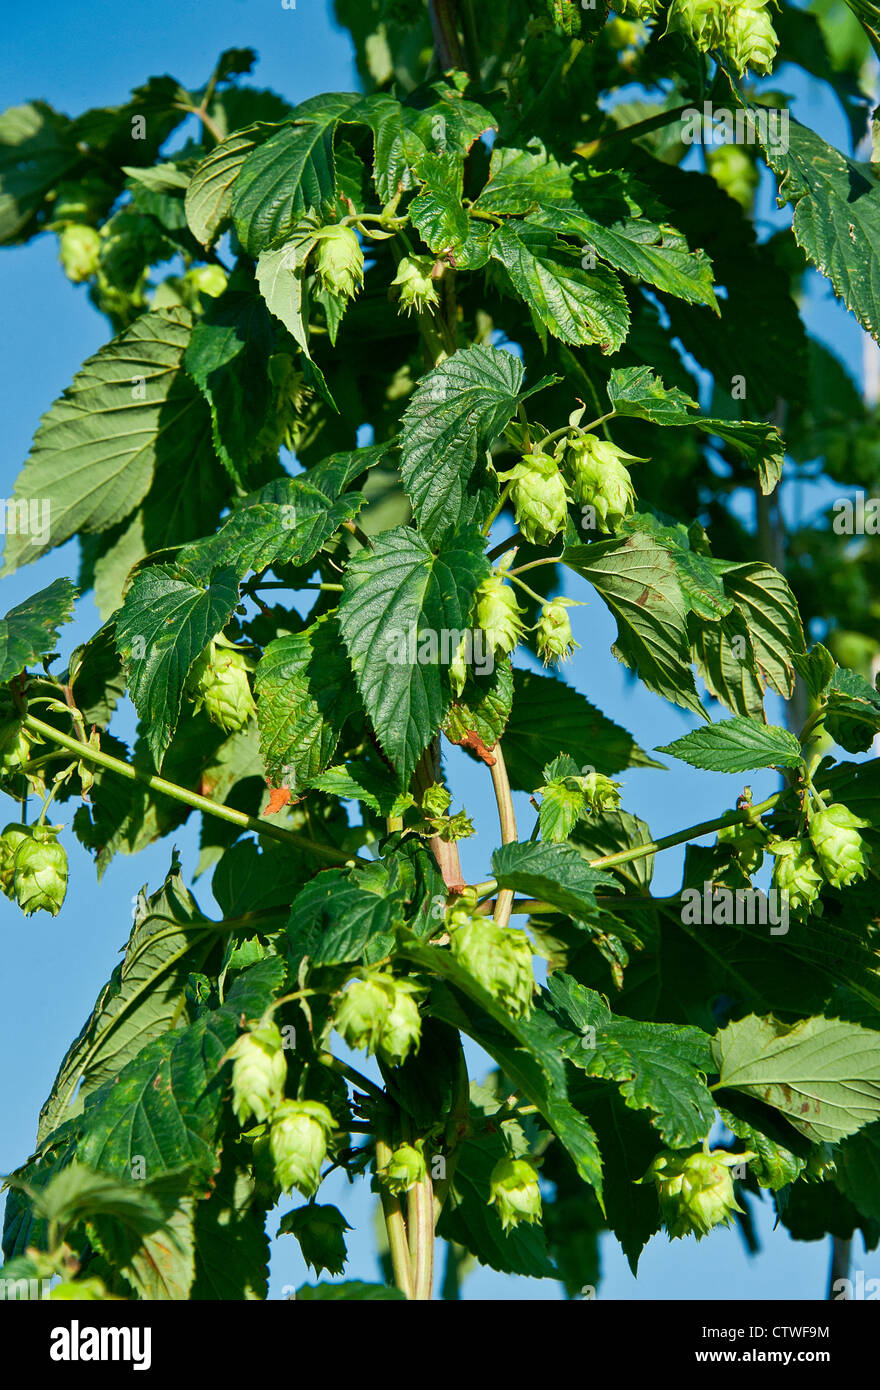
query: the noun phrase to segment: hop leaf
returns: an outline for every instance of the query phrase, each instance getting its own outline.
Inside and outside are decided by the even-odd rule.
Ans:
[[[543,453],[525,454],[521,461],[505,475],[505,481],[511,484],[510,497],[515,509],[517,523],[525,537],[534,544],[546,545],[564,528],[570,495],[554,456]]]
[[[730,1169],[755,1157],[754,1153],[731,1154],[725,1151],[699,1152],[688,1154],[664,1151],[657,1156],[640,1182],[655,1181],[662,1217],[670,1239],[694,1234],[698,1241],[719,1225],[729,1225],[734,1213],[742,1210],[736,1202],[732,1175]]]
[[[187,679],[186,692],[197,710],[204,708],[210,719],[227,733],[235,732],[245,727],[257,710],[248,679],[250,663],[246,654],[221,638],[215,638],[194,664]]]
[[[567,453],[567,466],[576,500],[583,507],[591,506],[595,511],[597,521],[602,531],[612,531],[633,509],[635,494],[629,472],[623,460],[634,462],[645,461],[636,458],[609,442],[588,434],[570,441]]]
[[[527,937],[521,930],[500,927],[484,915],[472,915],[465,907],[455,907],[450,914],[447,922],[452,953],[464,968],[515,1017],[526,1017],[531,1011],[535,983],[532,965],[532,950]]]
[[[227,1055],[233,1062],[233,1109],[240,1123],[244,1124],[252,1114],[259,1123],[267,1120],[283,1100],[287,1069],[281,1033],[275,1023],[269,1023],[242,1035],[233,1045]]]
[[[19,843],[15,853],[13,886],[16,900],[27,917],[40,909],[57,917],[66,896],[68,869],[66,850],[56,837],[61,827],[50,827],[38,825]]]
[[[350,226],[333,225],[321,229],[317,234],[317,245],[315,255],[315,272],[320,289],[342,298],[353,298],[363,283],[363,253],[356,234]]]
[[[412,255],[403,257],[400,261],[395,279],[391,282],[392,288],[398,290],[398,308],[408,315],[414,311],[419,313],[440,303],[432,274],[435,263],[433,258],[428,256]]]
[[[307,1197],[312,1197],[320,1184],[320,1170],[326,1154],[328,1138],[335,1125],[332,1113],[321,1102],[305,1101],[284,1101],[275,1111],[269,1137],[269,1146],[277,1180],[283,1191],[288,1192],[295,1188]]]
[[[834,887],[843,888],[867,875],[869,853],[859,831],[870,823],[858,817],[844,805],[838,804],[813,815],[809,824],[809,834],[825,879]]]
[[[767,847],[776,858],[773,875],[773,887],[786,896],[790,908],[796,911],[813,903],[819,895],[823,881],[811,851],[809,842],[801,840],[786,840],[772,843]]]
[[[377,1171],[377,1177],[384,1187],[393,1195],[399,1196],[407,1192],[425,1178],[427,1169],[421,1146],[417,1147],[408,1143],[401,1143],[393,1151],[387,1164]]]
[[[523,1223],[539,1223],[542,1216],[542,1202],[536,1167],[530,1159],[505,1156],[496,1163],[490,1176],[490,1194],[489,1205],[496,1206],[504,1231]]]

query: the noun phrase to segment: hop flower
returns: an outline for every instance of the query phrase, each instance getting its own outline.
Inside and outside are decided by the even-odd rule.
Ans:
[[[447,789],[441,783],[434,783],[423,792],[421,803],[421,808],[424,814],[432,819],[445,816],[449,809],[451,798]]]
[[[29,760],[32,740],[19,719],[13,719],[0,725],[0,776],[12,774],[18,771],[22,765]]]
[[[320,229],[315,256],[315,272],[320,289],[337,296],[352,298],[363,283],[364,256],[356,234],[350,226],[334,225]]]
[[[581,645],[574,640],[567,608],[572,605],[572,601],[564,599],[555,599],[545,604],[542,608],[537,627],[537,648],[545,666],[552,662],[568,660],[574,649]]]
[[[348,1255],[344,1232],[351,1229],[340,1211],[334,1205],[318,1205],[310,1203],[290,1213],[282,1220],[281,1232],[296,1235],[305,1261],[319,1274],[324,1270],[335,1276],[342,1273]]]
[[[59,258],[65,274],[74,283],[80,283],[90,278],[98,269],[101,241],[98,233],[91,225],[73,224],[64,228],[59,237]]]
[[[641,461],[609,442],[588,434],[569,441],[567,464],[576,500],[583,507],[591,506],[602,531],[611,531],[632,511],[635,495],[629,472],[622,460],[633,462]]]
[[[614,7],[619,14],[637,19],[644,22],[653,19],[658,8],[659,0],[615,0]]]
[[[716,148],[707,150],[707,163],[709,172],[726,194],[747,210],[751,209],[755,193],[760,181],[760,176],[755,162],[743,147],[733,144],[726,144]]]
[[[519,463],[505,475],[505,481],[511,483],[510,496],[515,509],[517,523],[525,537],[534,544],[546,545],[564,528],[570,495],[554,456],[540,452],[524,455]]]
[[[283,1191],[290,1192],[294,1187],[307,1197],[311,1197],[317,1190],[320,1183],[320,1169],[326,1155],[328,1138],[335,1125],[332,1113],[321,1102],[304,1101],[284,1101],[275,1112],[270,1132],[269,1145],[277,1179]]]
[[[240,1123],[244,1124],[251,1114],[259,1122],[267,1121],[283,1099],[287,1069],[282,1037],[277,1025],[273,1022],[243,1034],[231,1047],[227,1055],[233,1062],[233,1109]]]
[[[13,887],[16,852],[20,844],[31,837],[31,828],[22,824],[10,823],[4,829],[0,838],[0,887],[7,897],[13,897]]]
[[[786,896],[791,909],[796,911],[813,903],[819,895],[823,881],[812,854],[809,842],[801,840],[786,840],[772,843],[767,847],[776,858],[773,875],[773,887]]]
[[[186,692],[197,710],[204,708],[210,719],[227,733],[235,732],[245,727],[257,710],[248,680],[249,660],[244,652],[220,638],[215,638],[194,664],[187,679]]]
[[[16,900],[27,917],[39,910],[48,911],[53,917],[58,915],[66,895],[68,869],[66,850],[56,838],[60,827],[36,826],[32,828],[30,834],[21,840],[15,852],[13,885]]]
[[[592,772],[577,779],[590,810],[596,813],[616,809],[620,806],[620,784],[602,773]]]
[[[401,1143],[393,1151],[387,1164],[377,1171],[377,1177],[392,1195],[399,1196],[410,1190],[425,1178],[427,1169],[422,1149],[407,1143]]]
[[[702,52],[720,45],[723,33],[726,6],[723,0],[674,0],[669,12],[669,30],[683,32]]]
[[[542,1214],[542,1202],[536,1167],[530,1159],[506,1156],[496,1163],[490,1176],[490,1194],[489,1205],[496,1206],[504,1231],[523,1223],[540,1222]]]
[[[843,888],[866,876],[869,854],[859,830],[868,826],[869,822],[858,817],[841,803],[813,815],[809,824],[809,834],[825,879],[834,887]]]
[[[439,300],[432,274],[435,262],[431,256],[414,255],[402,257],[395,278],[391,283],[398,291],[398,308],[409,314],[414,310],[418,313],[438,304]]]
[[[513,651],[526,631],[521,616],[522,610],[517,603],[513,590],[505,584],[502,575],[494,571],[480,586],[477,591],[475,603],[476,624],[484,631],[488,645],[495,653],[503,655]]]
[[[766,75],[771,72],[779,42],[770,15],[765,7],[765,0],[739,0],[726,6],[722,40],[723,52],[741,77],[749,67],[756,73]]]
[[[228,281],[228,275],[220,265],[203,265],[194,267],[186,272],[184,279],[196,293],[205,295],[211,298],[217,298],[225,291]]]
[[[391,991],[392,999],[379,1039],[379,1055],[391,1066],[401,1065],[410,1053],[418,1051],[421,1034],[421,1019],[418,1003],[424,992],[422,987],[411,979],[387,977],[387,988]]]
[[[758,872],[763,862],[766,839],[766,833],[760,825],[739,822],[719,829],[717,836],[718,843],[729,846],[731,853],[738,862],[744,873],[749,877]]]
[[[733,1179],[729,1169],[756,1157],[750,1150],[739,1155],[717,1150],[706,1154],[702,1150],[688,1155],[666,1151],[658,1155],[640,1182],[655,1181],[662,1217],[670,1239],[696,1234],[698,1242],[716,1226],[730,1224],[733,1213],[742,1211],[735,1199]]]
[[[484,915],[472,915],[464,908],[458,907],[452,911],[447,922],[452,953],[462,966],[515,1017],[527,1016],[531,1011],[535,983],[532,965],[532,950],[527,937],[521,930],[500,927]]]

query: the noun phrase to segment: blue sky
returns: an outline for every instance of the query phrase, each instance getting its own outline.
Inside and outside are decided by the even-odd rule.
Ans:
[[[193,87],[206,79],[219,52],[228,47],[254,46],[261,58],[252,81],[298,101],[321,90],[353,89],[357,82],[348,38],[334,26],[327,0],[300,0],[294,11],[275,0],[216,0],[209,6],[182,6],[162,0],[145,7],[100,0],[77,6],[47,0],[39,7],[13,6],[4,18],[6,41],[0,59],[0,108],[41,97],[71,116],[89,106],[118,103],[150,75],[168,72]],[[82,1024],[129,934],[133,899],[144,883],[155,889],[168,869],[171,843],[154,846],[134,859],[118,857],[98,887],[91,859],[68,833],[71,876],[67,903],[58,919],[24,918],[4,899],[0,901],[3,1001],[0,1011],[0,1173],[10,1171],[31,1151],[37,1116],[65,1049]],[[0,253],[0,301],[4,309],[0,380],[0,494],[8,497],[40,416],[64,388],[85,358],[109,338],[107,324],[65,279],[57,263],[56,238],[47,234],[26,247]],[[749,1261],[735,1231],[719,1231],[700,1245],[657,1237],[645,1252],[637,1285],[613,1239],[604,1240],[602,1298],[822,1298],[829,1251],[825,1244],[795,1244],[783,1231],[773,1232],[772,1206],[766,1200],[755,1216],[765,1254]],[[576,635],[582,644],[565,676],[648,748],[667,743],[691,727],[692,719],[631,682],[610,653],[615,624],[598,600],[571,585],[565,592],[592,601],[575,612]],[[694,772],[682,765],[673,773],[634,771],[625,775],[625,806],[646,819],[657,836],[668,833],[734,804],[741,779]],[[485,877],[494,840],[495,811],[487,776],[456,751],[448,761],[456,808],[463,800],[483,833],[463,845],[464,870],[472,880]],[[809,324],[858,373],[863,332],[834,301],[829,285],[814,277],[807,309]],[[338,1202],[352,1224],[350,1277],[374,1278],[372,1198],[337,1177],[328,1183],[321,1199]],[[783,73],[778,84],[798,93],[800,118],[842,146],[848,140],[844,118],[822,84]],[[73,542],[2,582],[2,612],[60,575],[77,575],[78,549]],[[558,1298],[559,1286],[477,1270],[464,1285],[466,1298]],[[276,1241],[272,1263],[272,1297],[307,1278],[295,1240]],[[62,657],[100,624],[90,596],[79,601],[77,619],[63,633]],[[655,883],[659,892],[673,892],[680,884],[681,854],[674,851],[660,858]],[[187,875],[193,874],[197,858],[197,827],[192,823],[174,836]],[[854,1265],[880,1275],[880,1255],[863,1256],[857,1241]],[[529,834],[534,813],[523,796],[517,806],[522,834]],[[753,778],[756,799],[777,788],[772,774]],[[216,909],[205,878],[194,891],[204,909]],[[761,218],[776,217],[768,188]],[[122,738],[134,728],[130,714],[119,725]],[[68,824],[74,808],[62,806],[57,819]]]

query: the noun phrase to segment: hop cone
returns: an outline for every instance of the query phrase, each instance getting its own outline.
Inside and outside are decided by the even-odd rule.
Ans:
[[[432,273],[435,262],[433,257],[427,256],[414,255],[402,257],[392,287],[398,290],[398,308],[408,315],[414,311],[418,313],[438,304],[439,300]]]
[[[567,610],[572,601],[562,599],[556,599],[545,604],[542,608],[537,627],[537,650],[545,665],[555,662],[568,660],[574,649],[581,645],[574,641],[571,625]]]
[[[187,680],[187,691],[197,710],[204,708],[210,719],[227,733],[235,732],[245,727],[256,709],[248,678],[249,662],[247,656],[239,649],[215,639],[193,665]]]
[[[526,935],[520,930],[500,927],[489,918],[481,915],[472,916],[460,909],[451,914],[448,923],[452,953],[464,968],[515,1017],[527,1016],[531,1010],[535,984],[532,963],[532,950]]]
[[[542,1203],[536,1168],[530,1159],[506,1156],[496,1163],[490,1176],[490,1194],[489,1205],[496,1206],[504,1231],[519,1224],[540,1222],[542,1214]]]
[[[681,1238],[693,1233],[700,1240],[719,1224],[729,1225],[734,1213],[742,1210],[736,1202],[731,1168],[754,1157],[753,1153],[731,1154],[724,1151],[698,1152],[687,1155],[669,1151],[659,1154],[641,1182],[653,1179],[657,1189],[662,1217],[670,1238]]]
[[[283,1191],[288,1192],[295,1188],[308,1198],[317,1191],[320,1182],[320,1170],[326,1154],[328,1137],[335,1125],[332,1114],[321,1102],[305,1101],[284,1101],[275,1112],[270,1133],[270,1150],[277,1179]]]
[[[251,1115],[259,1122],[267,1121],[283,1100],[287,1069],[281,1034],[276,1024],[271,1023],[241,1035],[227,1054],[233,1061],[233,1108],[240,1123],[244,1124]]]
[[[808,841],[798,840],[789,840],[775,842],[768,847],[776,859],[773,875],[773,887],[786,896],[791,909],[796,911],[813,903],[819,895],[823,882]]]
[[[518,606],[513,590],[504,583],[502,576],[494,573],[481,584],[476,596],[476,623],[484,631],[489,648],[495,652],[503,655],[512,651],[517,645],[526,630],[521,617],[522,610]]]
[[[591,435],[577,437],[569,446],[567,464],[576,501],[583,507],[590,506],[594,508],[600,528],[604,531],[611,531],[632,511],[635,495],[629,472],[623,460],[639,461],[610,442]]]
[[[515,509],[517,523],[525,537],[534,544],[546,545],[564,528],[570,496],[564,480],[552,455],[536,453],[524,455],[520,463],[505,475],[505,480],[511,483],[510,497]]]
[[[322,290],[343,298],[352,298],[363,283],[363,253],[356,234],[350,226],[334,225],[321,229],[315,255],[315,270],[318,283]]]
[[[44,910],[56,917],[66,896],[68,868],[66,851],[57,838],[58,828],[35,826],[27,837],[18,846],[15,853],[13,882],[15,897],[23,912],[28,916],[39,910]]]
[[[834,887],[843,888],[866,876],[869,855],[859,830],[868,826],[869,822],[858,817],[845,806],[838,803],[814,815],[809,823],[809,833],[825,879]]]

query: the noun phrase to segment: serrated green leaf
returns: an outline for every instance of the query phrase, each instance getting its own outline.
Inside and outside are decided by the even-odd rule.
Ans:
[[[311,778],[310,787],[342,798],[359,800],[370,806],[376,813],[386,817],[396,817],[402,815],[404,810],[415,804],[410,793],[401,793],[396,779],[386,768],[356,760],[327,769]]]
[[[57,627],[73,617],[73,603],[78,591],[68,579],[58,578],[45,588],[10,610],[0,622],[0,684],[4,684],[26,667],[52,651],[58,639]]]
[[[194,456],[212,455],[208,407],[180,365],[189,338],[191,321],[185,309],[144,313],[124,332],[87,361],[66,391],[43,418],[28,459],[15,484],[14,497],[28,504],[38,499],[49,501],[51,522],[47,539],[32,545],[33,535],[7,536],[5,572],[37,558],[78,532],[104,531],[129,515],[146,494],[157,466],[183,472],[192,466]]]
[[[865,752],[870,749],[880,728],[880,694],[872,684],[857,673],[844,668],[836,667],[825,695],[828,712],[825,719],[826,729],[836,743],[851,753]]]
[[[811,1017],[793,1025],[784,1025],[771,1016],[764,1019],[753,1014],[729,1025],[715,1036],[712,1044],[721,1087],[734,1089],[753,1096],[779,1111],[795,1128],[813,1142],[835,1143],[880,1118],[880,1033],[837,1019]]]
[[[717,772],[736,773],[768,767],[798,767],[803,760],[798,739],[786,729],[743,717],[736,717],[730,720],[699,728],[656,750],[678,758],[696,767]]]
[[[303,787],[330,763],[346,720],[359,708],[349,666],[335,617],[328,615],[302,632],[276,639],[268,645],[255,675],[260,746],[271,783],[289,787],[293,792]]]
[[[147,742],[159,768],[177,725],[185,682],[192,664],[227,623],[238,600],[238,583],[234,570],[220,570],[205,588],[176,577],[172,569],[157,565],[138,572],[116,617],[116,647],[123,661],[131,697],[140,716],[145,721]]]
[[[625,340],[629,326],[629,311],[625,295],[616,274],[602,267],[586,271],[581,264],[581,252],[559,241],[555,233],[527,223],[507,222],[493,231],[489,244],[491,256],[503,265],[513,285],[540,324],[562,342],[584,346],[598,344],[604,353],[615,352]]]
[[[493,147],[488,181],[473,204],[474,208],[482,212],[523,215],[539,204],[546,202],[563,202],[571,196],[573,186],[572,173],[575,164],[561,165],[536,138],[526,149],[511,148],[497,144]]]
[[[316,242],[316,229],[308,226],[300,229],[280,246],[262,251],[257,259],[256,278],[262,295],[271,313],[285,326],[302,349],[309,357],[308,327],[303,317],[305,264]]]
[[[403,1292],[395,1287],[353,1280],[335,1283],[323,1282],[314,1285],[303,1285],[295,1292],[295,1301],[406,1301]]]
[[[257,123],[230,135],[216,146],[196,168],[185,195],[185,211],[188,224],[193,234],[202,245],[209,247],[216,239],[229,217],[234,183],[247,157],[263,139],[268,137],[277,127]]]
[[[792,656],[805,652],[804,632],[796,599],[785,577],[772,566],[757,561],[738,565],[726,565],[721,569],[725,592],[733,601],[747,627],[759,676],[766,685],[785,698],[790,698],[794,687],[795,673]]]
[[[293,959],[298,962],[306,955],[316,966],[379,959],[392,949],[394,942],[393,926],[399,915],[399,905],[391,895],[387,896],[362,885],[352,871],[331,869],[320,873],[306,884],[293,901],[287,927],[290,949]]]
[[[700,553],[692,547],[687,528],[683,524],[642,507],[634,515],[624,520],[617,528],[617,535],[641,533],[649,536],[666,551],[674,563],[681,591],[690,612],[706,621],[718,621],[733,609],[733,601],[725,593],[723,583],[716,564],[707,556]]]
[[[528,896],[548,901],[562,912],[575,917],[588,916],[596,911],[595,889],[600,888],[618,889],[619,885],[610,875],[590,868],[583,856],[570,845],[523,842],[507,844],[494,851],[492,858],[493,873],[500,888],[507,888]]]
[[[690,667],[685,605],[673,560],[666,549],[645,534],[634,534],[623,539],[566,548],[561,560],[594,585],[618,621],[618,631],[613,653],[654,692],[698,714],[705,714],[696,692]]]
[[[349,562],[338,612],[340,629],[352,662],[356,684],[383,748],[406,786],[424,747],[439,728],[450,697],[448,670],[468,625],[474,596],[489,567],[484,554],[485,538],[477,531],[463,531],[445,538],[436,556],[419,533],[403,527],[375,536],[371,550],[362,552]]]
[[[508,658],[497,662],[492,673],[480,676],[469,668],[468,677],[461,695],[453,699],[443,723],[443,732],[450,741],[468,748],[482,757],[484,750],[491,750],[503,735],[513,706],[514,675]]]

